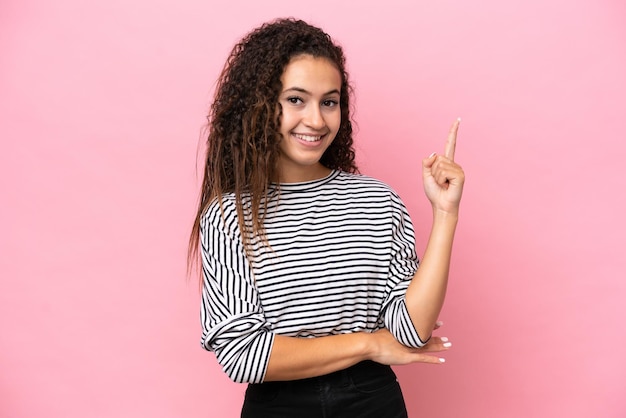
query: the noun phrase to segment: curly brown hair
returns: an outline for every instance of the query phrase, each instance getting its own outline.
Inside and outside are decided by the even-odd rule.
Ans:
[[[352,90],[348,78],[343,51],[324,31],[301,20],[287,18],[266,23],[245,36],[231,51],[217,84],[215,97],[208,116],[208,132],[206,158],[200,199],[189,242],[188,261],[194,264],[198,259],[198,240],[200,232],[200,221],[209,204],[216,199],[222,204],[223,193],[234,193],[238,217],[243,243],[249,255],[250,236],[264,237],[264,215],[269,200],[279,196],[270,185],[278,178],[277,163],[280,152],[280,121],[281,109],[278,98],[282,89],[281,78],[285,68],[294,57],[306,54],[318,58],[326,58],[336,66],[342,78],[340,97],[341,123],[337,135],[319,161],[326,167],[349,172],[359,172],[355,162],[350,114],[350,95]],[[249,204],[244,209],[243,196],[249,196]]]

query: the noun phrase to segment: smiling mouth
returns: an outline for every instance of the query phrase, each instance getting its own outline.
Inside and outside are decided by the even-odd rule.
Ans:
[[[321,140],[324,135],[313,135],[295,134],[294,132],[293,136],[303,141],[310,142],[317,142]]]

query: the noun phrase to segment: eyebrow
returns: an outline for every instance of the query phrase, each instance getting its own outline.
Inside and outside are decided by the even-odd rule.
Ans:
[[[290,91],[294,91],[302,93],[309,95],[313,94],[305,89],[298,87],[292,87],[290,88],[286,89],[282,92],[285,93]],[[334,94],[339,94],[340,96],[340,92],[336,89],[334,89],[330,91],[323,94],[323,96],[326,96]]]

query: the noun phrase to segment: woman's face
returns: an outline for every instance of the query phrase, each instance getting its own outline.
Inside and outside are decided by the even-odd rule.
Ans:
[[[310,55],[301,55],[293,58],[285,68],[281,78],[283,88],[279,95],[279,100],[282,110],[280,121],[280,130],[282,137],[280,144],[279,170],[281,182],[288,183],[307,181],[323,177],[330,172],[318,162],[325,151],[335,138],[341,123],[340,95],[342,79],[339,72],[332,62],[325,58],[317,58]]]

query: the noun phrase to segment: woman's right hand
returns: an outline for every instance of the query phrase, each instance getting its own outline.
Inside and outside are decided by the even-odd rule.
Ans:
[[[447,338],[432,336],[428,343],[420,348],[415,348],[406,346],[398,342],[392,334],[386,329],[381,329],[371,334],[373,350],[370,359],[379,363],[389,365],[401,365],[420,362],[434,364],[442,364],[446,360],[437,356],[424,354],[430,352],[436,352],[447,351],[451,345]]]

